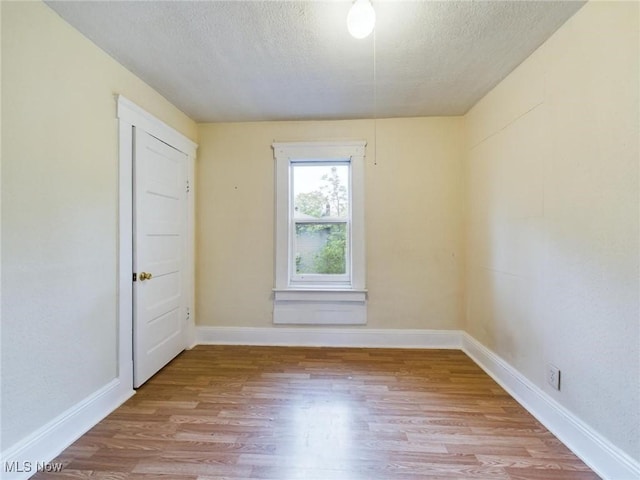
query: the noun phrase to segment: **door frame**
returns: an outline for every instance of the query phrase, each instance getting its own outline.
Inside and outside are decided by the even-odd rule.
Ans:
[[[133,197],[133,127],[143,130],[187,155],[187,179],[190,188],[187,197],[187,236],[185,297],[189,313],[185,338],[185,349],[192,348],[195,344],[195,194],[194,175],[197,144],[121,95],[116,95],[117,117],[119,125],[118,198],[118,229],[117,320],[118,329],[117,356],[117,376],[123,384],[133,388],[133,221],[134,206]]]

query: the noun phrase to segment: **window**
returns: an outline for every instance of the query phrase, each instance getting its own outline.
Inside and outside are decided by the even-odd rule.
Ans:
[[[291,210],[289,231],[292,247],[289,252],[290,284],[350,284],[350,251],[350,214],[351,210],[350,187],[350,162],[341,161],[329,162],[305,161],[291,161],[290,167],[291,181],[289,204]]]
[[[366,322],[364,271],[364,222],[363,201],[364,141],[354,142],[277,143],[273,145],[276,162],[276,278],[274,312],[274,323],[313,323],[360,324]]]

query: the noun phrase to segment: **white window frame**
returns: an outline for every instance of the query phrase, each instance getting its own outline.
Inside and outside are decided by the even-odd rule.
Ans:
[[[366,324],[365,249],[364,220],[364,177],[365,141],[342,141],[338,142],[290,142],[273,144],[276,167],[276,234],[274,306],[274,323],[301,324]],[[295,264],[292,253],[294,245],[292,193],[292,164],[304,162],[322,164],[342,162],[349,163],[350,194],[349,243],[350,262],[347,266],[348,275],[295,275]]]

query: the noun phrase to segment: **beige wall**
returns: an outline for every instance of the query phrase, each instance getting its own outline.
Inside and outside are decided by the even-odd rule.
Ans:
[[[369,290],[368,328],[395,328],[454,329],[460,327],[461,317],[462,186],[463,118],[419,118],[377,120],[377,166],[374,162],[374,121],[368,120],[311,122],[272,122],[199,125],[200,146],[197,167],[198,188],[197,201],[197,315],[199,326],[272,327],[272,306],[271,291],[274,285],[274,163],[271,145],[274,141],[302,141],[336,139],[363,139],[368,142],[365,183],[365,202],[367,257],[367,286]]]
[[[548,394],[635,459],[640,459],[639,268],[639,57],[639,3],[593,2],[586,5],[513,73],[474,107],[467,116],[469,147],[467,166],[467,236],[468,265],[466,277],[467,313],[466,330],[506,360]],[[559,393],[545,384],[545,363],[555,363],[562,371],[562,389]]]
[[[118,139],[114,94],[121,93],[194,140],[197,134],[195,123],[68,25],[41,2],[1,2],[2,16],[2,201],[2,451],[99,389],[115,377],[117,362],[116,326],[117,153]]]

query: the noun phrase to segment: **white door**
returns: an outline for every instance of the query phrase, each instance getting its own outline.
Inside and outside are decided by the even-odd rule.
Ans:
[[[185,348],[185,334],[188,314],[185,287],[187,204],[186,200],[187,184],[186,177],[187,155],[139,129],[134,128],[134,162],[133,269],[135,273],[133,293],[133,329],[134,387],[139,387]]]

